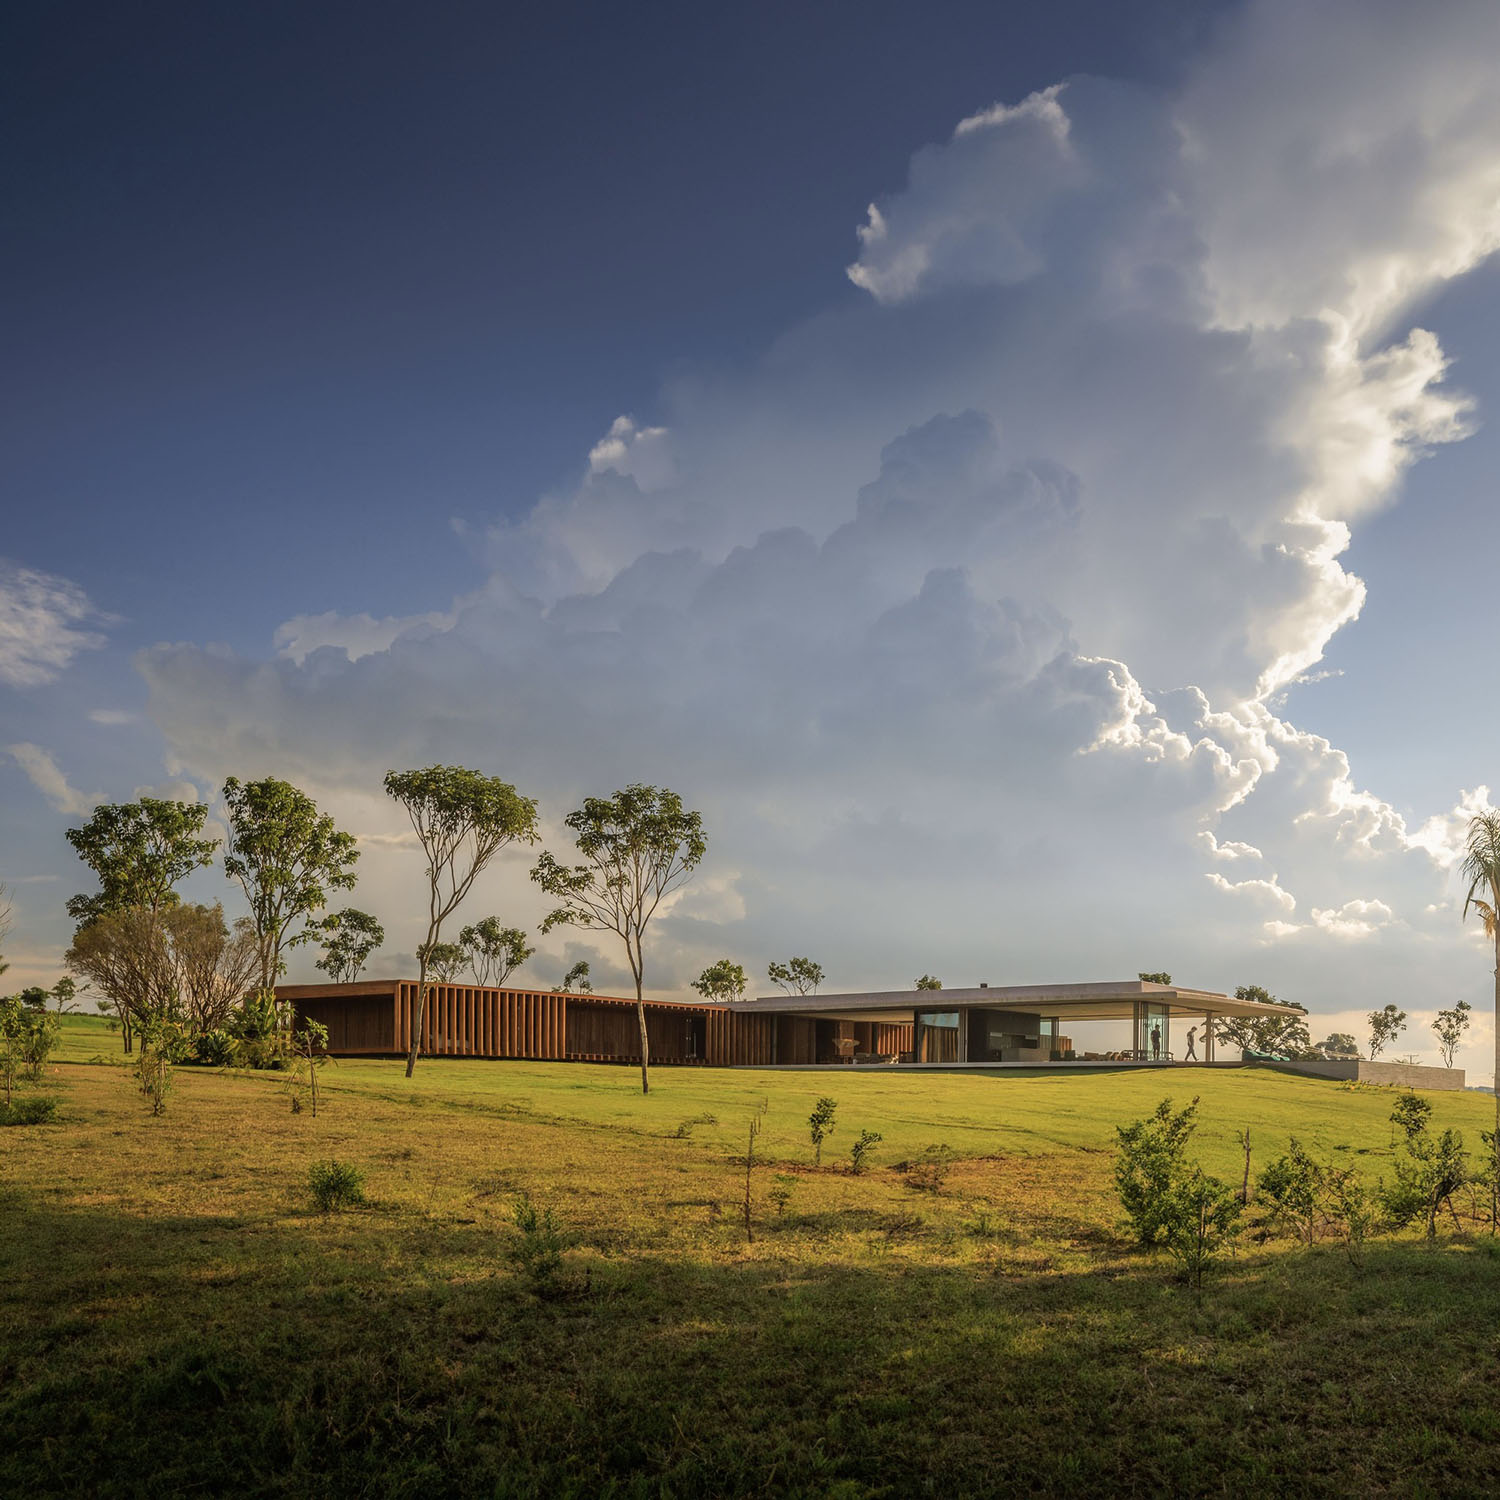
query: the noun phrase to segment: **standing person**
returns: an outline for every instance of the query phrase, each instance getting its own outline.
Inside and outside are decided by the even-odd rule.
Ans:
[[[1186,1046],[1185,1061],[1198,1061],[1195,1049],[1195,1039],[1198,1028],[1194,1027],[1189,1029],[1186,1035]]]
[[[1160,1061],[1160,1050],[1161,1034],[1159,1022],[1152,1025],[1151,1038],[1153,1061]]]

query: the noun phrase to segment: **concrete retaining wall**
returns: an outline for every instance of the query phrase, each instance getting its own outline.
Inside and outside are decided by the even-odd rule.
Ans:
[[[1309,1060],[1273,1064],[1279,1069],[1318,1077],[1372,1084],[1424,1090],[1462,1090],[1465,1085],[1465,1070],[1427,1065],[1357,1060]]]

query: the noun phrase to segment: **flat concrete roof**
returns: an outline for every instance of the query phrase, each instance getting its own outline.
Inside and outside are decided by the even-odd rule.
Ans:
[[[1238,1000],[1225,994],[1135,980],[1008,986],[984,986],[956,989],[761,996],[737,1004],[736,1010],[812,1016],[823,1019],[866,1020],[880,1018],[909,1019],[915,1009],[940,1011],[979,1007],[1028,1013],[1054,1014],[1080,1020],[1129,1019],[1137,1002],[1160,1004],[1172,1015],[1262,1016],[1299,1014],[1293,1007]]]
[[[399,985],[417,986],[418,976],[410,977],[337,983],[278,984],[275,988],[278,999],[292,1001],[325,998],[393,998]],[[430,991],[454,989],[487,995],[560,995],[575,1003],[636,1006],[634,997],[621,997],[587,991],[564,991],[545,986],[481,986],[462,980],[443,982],[433,978],[428,981]],[[700,1012],[717,1011],[726,1007],[715,1002],[646,998],[644,1002],[648,1008],[670,1008]]]

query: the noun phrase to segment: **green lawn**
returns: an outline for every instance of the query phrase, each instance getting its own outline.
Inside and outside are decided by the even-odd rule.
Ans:
[[[1500,1461],[1500,1261],[1486,1232],[1380,1240],[1358,1269],[1333,1245],[1308,1250],[1254,1234],[1199,1296],[1121,1235],[1109,1179],[1114,1125],[1147,1113],[1165,1092],[1201,1096],[1200,1158],[1237,1180],[1242,1126],[1262,1164],[1292,1135],[1374,1177],[1390,1171],[1390,1094],[1256,1071],[1023,1076],[658,1070],[649,1099],[630,1068],[425,1061],[409,1084],[399,1063],[342,1062],[325,1071],[325,1108],[293,1115],[277,1078],[180,1069],[167,1114],[151,1118],[103,1023],[72,1017],[47,1087],[63,1101],[56,1125],[0,1130],[0,1494],[71,1494],[880,1495],[1015,1493],[1484,1493]],[[523,1190],[560,1219],[568,1239],[559,1288],[536,1288],[516,1262],[512,1204]],[[362,1166],[370,1202],[340,1215],[315,1213],[305,1190],[308,1167],[329,1156]],[[1432,1094],[1437,1124],[1460,1126],[1475,1147],[1494,1106],[1483,1096]],[[899,1163],[940,1141],[961,1157],[938,1193],[911,1188]],[[745,1129],[764,1103],[752,1242],[741,1221]],[[838,1125],[815,1172],[804,1119],[820,1093],[839,1099]],[[875,1171],[853,1178],[842,1166],[861,1126],[883,1133]],[[793,1179],[784,1215],[767,1196],[778,1177]]]

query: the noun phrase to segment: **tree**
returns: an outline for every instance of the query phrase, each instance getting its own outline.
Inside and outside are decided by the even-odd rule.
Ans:
[[[527,942],[527,934],[519,928],[500,926],[498,917],[492,915],[473,925],[465,926],[459,934],[459,943],[479,985],[503,987],[512,973],[534,956],[536,949]]]
[[[1382,1009],[1370,1012],[1367,1018],[1370,1032],[1369,1051],[1372,1060],[1405,1028],[1407,1018],[1406,1013],[1393,1004],[1388,1004]]]
[[[1164,986],[1172,986],[1172,975],[1164,970],[1155,972],[1138,972],[1138,979],[1143,982],[1157,984]]]
[[[806,957],[792,957],[784,964],[773,962],[768,966],[768,975],[771,981],[787,993],[806,994],[816,992],[824,977],[824,971],[821,965]]]
[[[259,989],[270,993],[283,969],[282,950],[314,940],[320,930],[315,918],[326,904],[329,889],[352,889],[357,881],[352,869],[359,856],[354,837],[337,829],[330,815],[320,814],[313,800],[293,785],[273,777],[245,784],[230,776],[222,788],[231,824],[224,862],[225,874],[239,881],[249,903],[258,941]]]
[[[820,1166],[822,1145],[825,1140],[835,1129],[835,1116],[838,1102],[833,1099],[826,1096],[819,1098],[809,1118],[810,1137],[815,1149],[815,1165]]]
[[[919,991],[937,991],[942,989],[942,981],[928,974],[924,974],[915,980],[915,988]]]
[[[59,1015],[73,1012],[78,1008],[75,1002],[79,987],[72,978],[65,975],[58,980],[50,993],[56,1004],[56,1010]]]
[[[649,1047],[643,995],[644,933],[664,898],[691,877],[707,851],[700,813],[683,809],[681,797],[667,789],[632,783],[609,798],[589,798],[565,819],[585,862],[568,867],[544,851],[531,875],[546,893],[562,903],[543,920],[542,932],[564,924],[602,928],[617,934],[624,942],[636,990],[643,1092],[649,1092]]]
[[[436,765],[418,770],[387,773],[383,783],[388,794],[405,808],[425,856],[429,898],[429,922],[423,950],[439,942],[443,923],[461,903],[477,878],[501,849],[516,841],[536,842],[537,802],[518,793],[513,785],[467,768]],[[427,967],[419,949],[419,989],[405,1076],[413,1074],[424,1028],[428,996]]]
[[[100,995],[100,1008],[116,1015],[120,1022],[125,1053],[130,1054],[135,1033],[159,1018],[175,1016],[179,999],[176,978],[162,915],[145,907],[136,906],[101,913],[81,924],[64,958],[69,969],[90,984]]]
[[[318,927],[323,954],[314,966],[327,973],[335,983],[350,983],[356,979],[371,955],[382,946],[385,936],[383,926],[372,915],[353,908],[346,908],[324,918]]]
[[[743,1000],[748,981],[744,968],[727,958],[723,958],[705,969],[691,985],[707,1000],[726,1003]]]
[[[211,862],[219,840],[198,838],[209,810],[202,804],[143,798],[137,803],[99,805],[83,827],[66,830],[66,839],[99,879],[101,890],[93,895],[78,895],[67,901],[67,912],[81,926],[96,916],[138,907],[152,914],[179,901],[174,886],[193,871]]]
[[[456,976],[468,965],[468,955],[459,944],[447,942],[436,942],[419,945],[417,955],[419,962],[428,970],[436,974],[438,981],[445,984],[452,983]]]
[[[1319,1049],[1326,1057],[1357,1059],[1359,1055],[1358,1043],[1353,1035],[1344,1033],[1333,1033],[1319,1044]]]
[[[325,1024],[306,1018],[292,1039],[288,1085],[291,1091],[293,1112],[299,1112],[301,1091],[305,1085],[310,1095],[311,1114],[316,1119],[318,1108],[318,1073],[330,1060],[328,1052],[329,1034]]]
[[[571,993],[575,989],[581,993],[592,993],[592,986],[589,978],[590,966],[588,962],[580,960],[567,971],[561,983],[552,993]]]
[[[0,997],[0,1079],[3,1079],[6,1110],[11,1109],[13,1085],[23,1063],[25,1044],[30,1022],[23,1005],[18,996]]]
[[[181,904],[161,913],[180,1013],[191,1032],[197,1035],[223,1026],[252,985],[258,971],[260,947],[254,925],[249,918],[239,917],[231,928],[220,905]]]
[[[1440,1011],[1431,1026],[1438,1038],[1440,1054],[1446,1067],[1452,1068],[1456,1052],[1470,1024],[1470,1013],[1472,1008],[1467,1001],[1459,1000],[1454,1007]]]
[[[1260,985],[1237,987],[1235,999],[1263,1004],[1288,1005],[1299,1014],[1291,1016],[1274,1016],[1214,1017],[1205,1026],[1205,1034],[1212,1027],[1215,1038],[1240,1048],[1242,1052],[1257,1052],[1294,1057],[1309,1054],[1312,1049],[1305,1008],[1295,1001],[1281,1001]]]
[[[1479,913],[1485,935],[1493,944],[1495,1067],[1492,1083],[1496,1109],[1496,1123],[1493,1138],[1495,1149],[1495,1178],[1500,1181],[1500,812],[1492,810],[1472,816],[1468,826],[1465,855],[1459,866],[1460,874],[1468,883],[1462,919],[1466,920],[1471,906]]]

